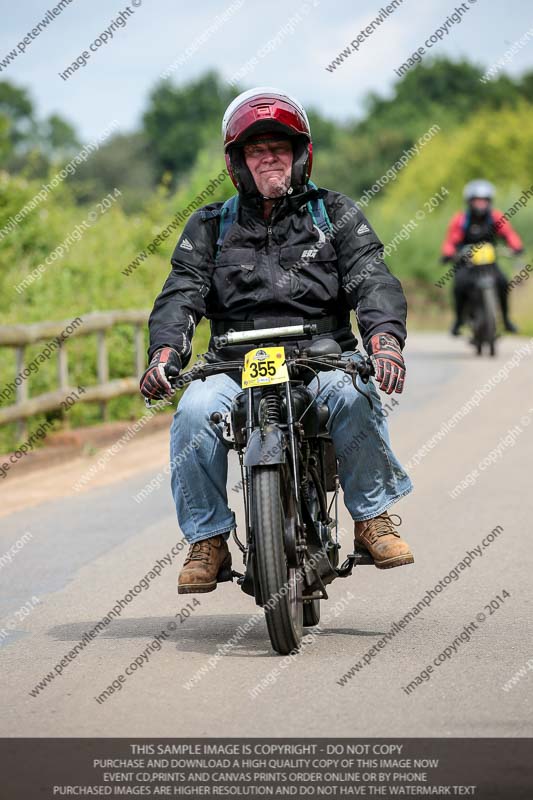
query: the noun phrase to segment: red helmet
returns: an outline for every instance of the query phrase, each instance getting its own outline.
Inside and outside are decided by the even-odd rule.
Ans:
[[[244,92],[237,96],[228,107],[223,117],[222,130],[227,168],[233,183],[239,191],[257,193],[254,182],[244,161],[241,147],[247,139],[258,134],[268,132],[278,133],[293,137],[293,163],[291,183],[292,190],[300,190],[304,188],[311,173],[312,161],[312,143],[309,122],[305,110],[296,99],[277,89],[266,87],[259,87]]]

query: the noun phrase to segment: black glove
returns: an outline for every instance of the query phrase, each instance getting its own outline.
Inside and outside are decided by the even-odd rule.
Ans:
[[[400,394],[403,390],[406,368],[399,343],[394,336],[386,333],[380,333],[373,335],[369,343],[371,359],[373,361],[376,373],[376,379],[380,386],[381,390],[389,394],[395,391]]]
[[[147,399],[159,399],[167,395],[171,395],[174,391],[168,379],[175,378],[179,375],[182,366],[180,358],[176,350],[169,347],[165,347],[155,352],[147,369],[144,373],[140,381],[140,391]]]

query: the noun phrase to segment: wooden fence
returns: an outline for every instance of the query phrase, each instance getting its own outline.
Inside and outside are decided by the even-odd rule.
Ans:
[[[25,325],[0,325],[0,347],[10,347],[15,349],[16,359],[16,372],[13,384],[26,370],[26,346],[42,341],[50,342],[64,336],[56,345],[58,390],[30,397],[28,385],[29,376],[22,379],[15,386],[15,404],[0,408],[0,425],[15,422],[19,423],[19,435],[25,435],[27,419],[31,416],[60,408],[62,401],[77,388],[70,385],[67,347],[70,338],[97,334],[97,385],[85,387],[77,402],[100,402],[103,419],[106,419],[106,401],[119,396],[139,393],[139,379],[145,368],[145,357],[144,332],[149,312],[145,310],[114,311],[89,313],[80,318],[59,322],[43,322]],[[106,337],[106,332],[120,324],[130,324],[134,326],[134,361],[131,377],[109,381],[109,364]],[[80,319],[75,327],[74,322]]]

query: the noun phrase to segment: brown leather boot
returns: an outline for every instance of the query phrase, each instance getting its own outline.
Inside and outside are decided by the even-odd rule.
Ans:
[[[385,569],[413,563],[414,558],[407,543],[403,541],[395,529],[390,516],[386,511],[376,518],[354,523],[354,547],[362,547],[368,551],[374,559],[376,568]]]
[[[196,593],[213,591],[217,585],[217,575],[222,568],[231,570],[231,556],[226,541],[221,534],[207,539],[196,542],[191,545],[178,579],[178,593]]]

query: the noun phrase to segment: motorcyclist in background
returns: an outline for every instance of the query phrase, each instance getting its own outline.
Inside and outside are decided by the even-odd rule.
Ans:
[[[227,218],[221,202],[212,203],[195,212],[188,221],[171,258],[172,269],[150,315],[150,364],[141,380],[141,392],[152,400],[171,393],[168,375],[177,376],[190,359],[192,338],[196,326],[204,315],[211,323],[210,352],[216,353],[212,337],[233,330],[247,330],[310,322],[317,323],[317,337],[335,338],[347,358],[361,359],[350,323],[350,309],[355,309],[364,346],[374,361],[377,381],[384,392],[402,392],[405,372],[402,350],[406,335],[406,302],[400,284],[383,263],[383,245],[358,207],[345,195],[311,186],[312,144],[308,118],[300,103],[280,90],[258,88],[239,95],[228,107],[223,120],[224,147],[229,174],[238,191],[238,211],[224,237],[221,229]],[[181,399],[171,429],[171,483],[180,526],[191,547],[178,580],[179,593],[211,591],[216,588],[218,571],[231,563],[226,541],[236,522],[227,500],[228,449],[210,425],[210,415],[216,411],[228,412],[241,387],[229,374],[218,374],[190,385]],[[316,399],[329,407],[329,427],[339,458],[339,475],[346,505],[353,518],[355,545],[368,550],[381,570],[414,562],[408,544],[402,540],[386,510],[412,489],[410,480],[391,450],[387,426],[377,391],[371,381],[368,386],[374,405],[374,410],[339,371],[317,373]],[[246,345],[218,350],[217,359],[236,358],[251,348]],[[368,435],[346,458],[342,452],[362,429]],[[327,214],[320,220],[312,210],[322,201]],[[335,233],[329,238],[323,228],[327,218]],[[183,466],[179,454],[188,453]]]
[[[483,242],[489,242],[495,245],[498,239],[503,239],[511,250],[516,254],[523,252],[522,240],[507,220],[502,212],[491,207],[495,192],[493,184],[486,180],[476,179],[468,183],[464,188],[463,197],[467,204],[466,211],[459,212],[453,216],[449,224],[447,234],[442,246],[442,259],[444,263],[455,259],[461,246]],[[467,266],[467,260],[459,259],[455,273],[453,289],[456,319],[451,329],[452,335],[457,336],[464,321],[464,312],[475,276]],[[505,328],[508,332],[517,333],[517,327],[510,321],[508,306],[508,280],[496,263],[494,267],[498,294]]]

